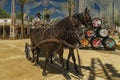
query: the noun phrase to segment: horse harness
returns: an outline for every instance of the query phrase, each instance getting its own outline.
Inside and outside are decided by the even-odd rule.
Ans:
[[[75,46],[68,43],[64,40],[59,37],[54,30],[53,28],[51,31],[50,37],[52,38],[48,39],[42,40],[44,36],[48,29],[43,29],[44,31],[42,35],[41,41],[36,45],[32,47],[32,46],[30,47],[34,49],[40,45],[45,43],[54,42],[60,44],[56,51],[54,52],[57,52],[62,48],[63,44],[69,47],[74,48],[75,48]],[[55,35],[55,37],[53,39],[52,37]],[[54,35],[52,35],[53,32]]]

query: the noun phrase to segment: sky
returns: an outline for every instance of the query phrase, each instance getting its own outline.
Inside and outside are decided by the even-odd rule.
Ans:
[[[68,16],[68,11],[63,10],[61,7],[62,6],[64,5],[62,4],[67,4],[67,0],[35,0],[35,2],[31,3],[25,5],[24,12],[30,16],[35,16],[37,12],[40,12],[42,15],[43,10],[46,8],[51,12],[50,16],[52,17],[50,18],[62,17],[66,16],[66,13]],[[85,0],[86,2],[86,7],[89,7],[90,11],[94,17],[95,14],[97,14],[102,11],[107,11],[108,9],[109,7],[110,9],[110,4],[109,3],[111,2],[107,2],[110,0],[87,0],[89,1]],[[11,13],[11,1],[13,0],[0,0],[0,7],[1,7],[7,11],[7,12]],[[16,2],[15,7],[15,9],[16,13],[20,11],[20,7],[18,2]],[[117,8],[118,5],[116,5],[117,4],[120,2],[120,0],[117,1],[119,2],[115,2],[117,0],[114,0],[115,3],[115,8]],[[82,3],[78,5],[80,5],[83,4],[81,5],[85,4],[81,2]],[[32,0],[28,0],[30,1]],[[79,0],[75,0],[77,1]],[[108,3],[109,5],[107,5]]]
[[[44,14],[42,13],[45,8],[47,8],[51,14],[50,13],[51,18],[62,17],[66,16],[66,13],[68,16],[68,11],[62,9],[62,6],[65,4],[67,4],[67,0],[35,0],[35,2],[26,4],[24,10],[25,13],[30,16],[35,16],[37,12],[41,12],[39,13]],[[11,13],[11,1],[13,0],[0,0],[0,6],[3,6],[1,7],[7,11],[7,12]],[[15,2],[15,9],[16,13],[20,11],[20,7],[18,2]],[[97,9],[95,10],[100,11],[100,8],[96,2],[94,5],[94,9]],[[30,1],[32,0],[28,0]],[[77,1],[79,0],[75,0]]]
[[[63,11],[61,10],[61,6],[64,5],[62,4],[67,2],[67,0],[36,0],[35,2],[26,4],[24,10],[24,12],[30,16],[35,16],[37,12],[40,12],[42,15],[42,13],[45,8],[50,9],[48,10],[52,13],[50,14],[52,18],[58,17],[62,17],[65,16],[65,11]],[[9,13],[11,13],[11,1],[13,0],[0,0],[1,5],[2,3],[2,8],[8,12]],[[20,7],[18,2],[15,2],[15,9],[16,13],[20,11]]]

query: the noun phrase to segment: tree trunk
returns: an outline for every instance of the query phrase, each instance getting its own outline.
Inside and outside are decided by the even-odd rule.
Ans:
[[[68,0],[68,11],[70,17],[71,15],[71,0]]]
[[[120,38],[120,32],[118,34],[119,36],[119,40]]]
[[[23,40],[24,36],[24,16],[23,18],[24,14],[24,4],[21,4],[21,36]]]

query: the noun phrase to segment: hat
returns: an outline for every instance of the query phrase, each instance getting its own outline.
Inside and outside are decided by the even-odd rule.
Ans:
[[[48,14],[46,14],[45,17],[48,18],[51,16]]]
[[[41,16],[40,12],[39,12],[35,15],[37,16]]]

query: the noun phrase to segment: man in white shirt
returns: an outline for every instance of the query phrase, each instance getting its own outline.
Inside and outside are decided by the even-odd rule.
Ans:
[[[33,27],[31,28],[38,28],[43,27],[43,20],[41,18],[41,14],[39,12],[35,15],[37,16],[33,19],[32,24],[33,22]]]
[[[51,15],[47,14],[45,16],[44,26],[45,28],[49,28],[53,26],[53,22],[50,18],[50,16]]]

